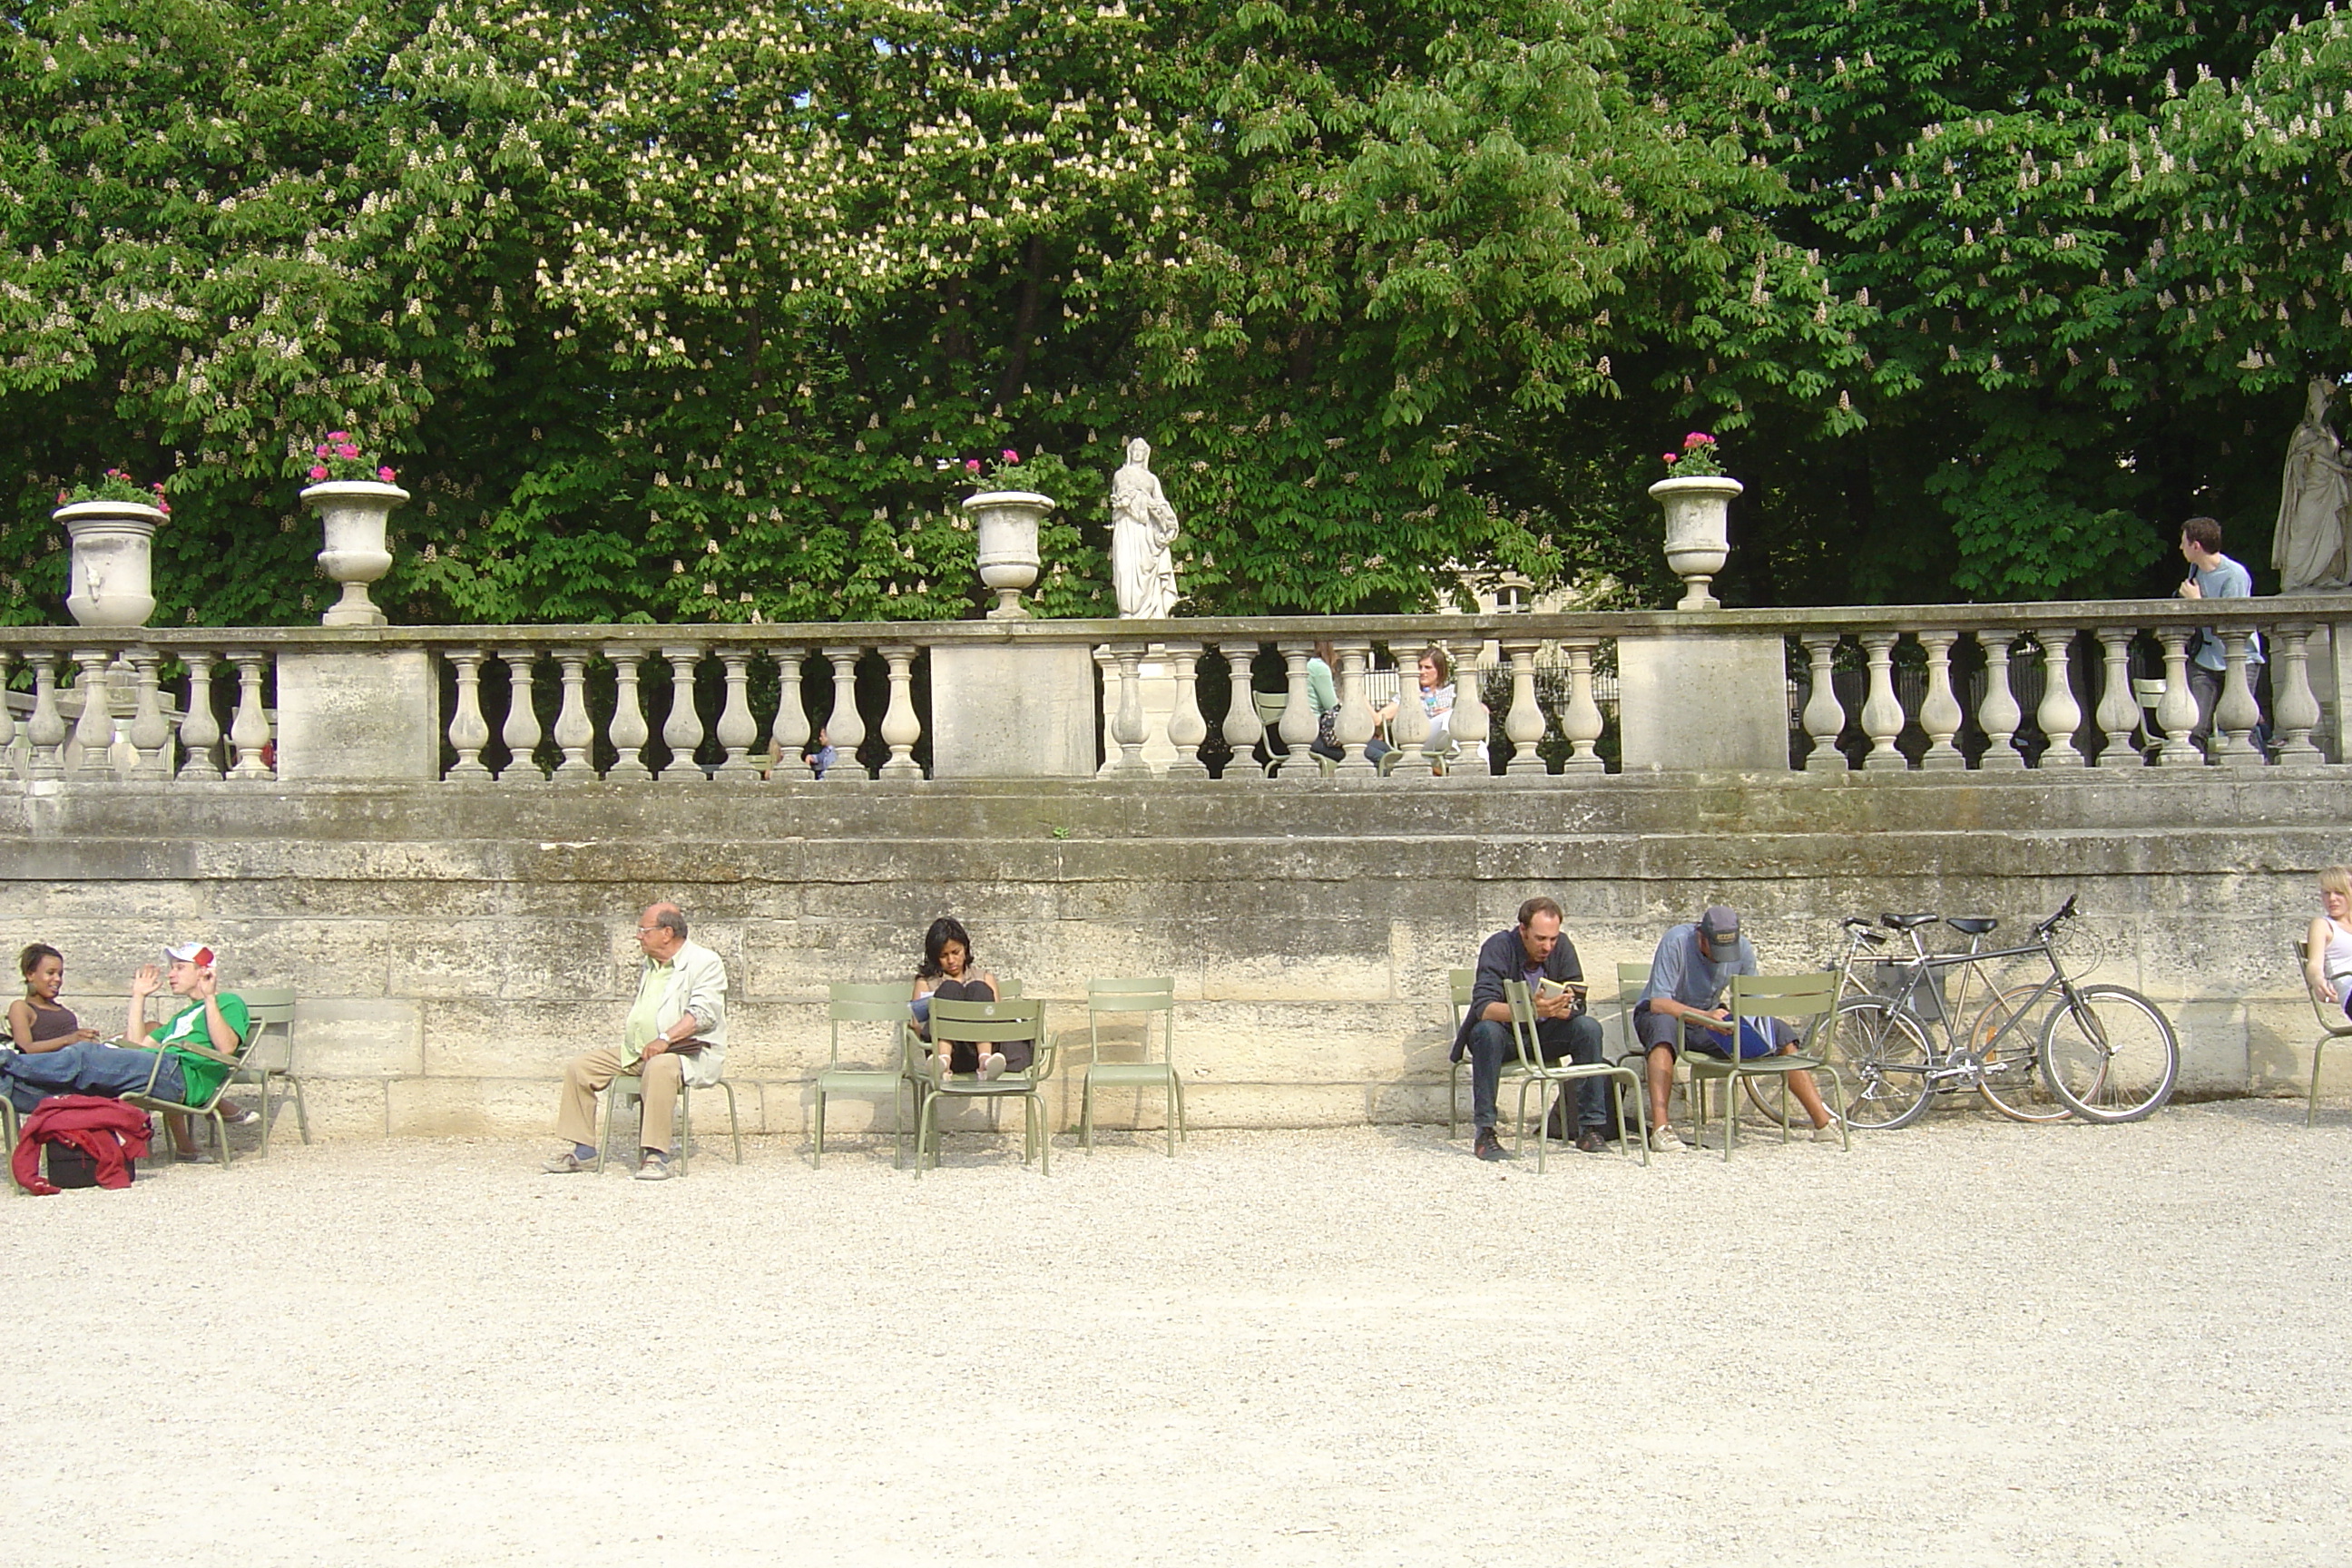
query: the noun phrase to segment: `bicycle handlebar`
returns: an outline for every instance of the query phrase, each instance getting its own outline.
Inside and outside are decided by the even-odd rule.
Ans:
[[[2079,894],[2071,895],[2060,909],[2035,926],[2034,931],[2036,938],[2046,938],[2063,922],[2076,917]]]

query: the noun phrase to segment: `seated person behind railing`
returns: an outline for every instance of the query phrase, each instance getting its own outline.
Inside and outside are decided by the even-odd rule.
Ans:
[[[635,930],[642,955],[636,995],[625,1022],[623,1048],[599,1047],[574,1057],[566,1064],[557,1131],[572,1146],[541,1165],[551,1174],[592,1169],[598,1156],[596,1123],[597,1097],[616,1077],[635,1077],[640,1084],[640,1181],[666,1180],[680,1086],[711,1087],[720,1080],[724,1058],[726,970],[718,953],[688,940],[688,923],[678,905],[665,900],[646,907]]]
[[[917,1036],[929,1040],[929,1005],[932,1001],[992,1002],[999,999],[998,984],[992,973],[975,971],[971,965],[971,941],[964,927],[952,917],[942,916],[933,921],[926,932],[924,954],[914,979],[910,1009]],[[945,1053],[935,1053],[935,1064],[943,1072],[976,1074],[990,1079],[1006,1071],[1026,1070],[1034,1059],[1034,1041],[1007,1042],[982,1056],[972,1043],[944,1041]]]
[[[97,1031],[81,1026],[76,1015],[58,1003],[64,975],[62,953],[47,944],[34,943],[25,948],[20,955],[20,973],[26,983],[26,995],[10,1004],[7,1011],[8,1044],[17,1051],[47,1054],[67,1046],[100,1038]]]
[[[1675,925],[1661,940],[1653,957],[1651,977],[1633,1014],[1636,1036],[1646,1049],[1653,1150],[1676,1152],[1686,1147],[1672,1129],[1665,1114],[1680,1020],[1686,1020],[1690,1048],[1729,1058],[1730,1010],[1719,1002],[1732,976],[1759,974],[1754,947],[1741,935],[1737,914],[1726,905],[1709,906],[1697,921]],[[1738,1047],[1741,1059],[1796,1050],[1796,1032],[1780,1019],[1748,1020]],[[1836,1141],[1838,1136],[1811,1074],[1790,1073],[1788,1084],[1811,1121],[1816,1142]]]
[[[1561,907],[1549,897],[1537,896],[1521,904],[1515,927],[1491,935],[1479,950],[1471,999],[1450,1055],[1457,1062],[1467,1053],[1473,1068],[1475,1154],[1483,1161],[1507,1159],[1496,1131],[1500,1069],[1505,1062],[1518,1059],[1504,983],[1523,980],[1535,991],[1538,1043],[1543,1061],[1553,1063],[1566,1056],[1580,1065],[1601,1060],[1603,1031],[1586,1010],[1580,966],[1572,943],[1561,933]],[[1589,1153],[1606,1148],[1607,1100],[1604,1080],[1595,1077],[1579,1085],[1580,1130],[1575,1146]],[[1544,1135],[1565,1140],[1568,1134],[1557,1106]]]
[[[2318,876],[2322,913],[2312,921],[2306,938],[2305,979],[2314,995],[2324,1003],[2339,1005],[2352,1017],[2352,868],[2337,866],[2326,868]]]
[[[1431,727],[1423,745],[1423,756],[1435,760],[1453,746],[1448,726],[1455,692],[1450,679],[1450,660],[1443,649],[1432,645],[1418,657],[1419,695]],[[1382,705],[1375,710],[1376,723],[1386,725],[1397,717],[1402,698]]]
[[[250,1033],[250,1017],[241,997],[218,991],[215,952],[193,942],[165,949],[169,970],[162,976],[152,965],[141,968],[131,982],[125,1045],[91,1040],[58,1041],[52,1048],[0,1055],[0,1088],[21,1112],[29,1112],[47,1096],[79,1094],[115,1097],[136,1092],[187,1103],[201,1103],[235,1070],[236,1059]],[[162,983],[190,1004],[157,1027],[145,1019],[145,1002]],[[179,1159],[200,1159],[188,1117],[167,1116]]]

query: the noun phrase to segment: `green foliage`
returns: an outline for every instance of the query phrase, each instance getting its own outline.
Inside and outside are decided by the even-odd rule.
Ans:
[[[154,507],[167,513],[172,510],[161,481],[143,487],[120,468],[110,468],[95,480],[87,480],[58,492],[57,501],[59,506],[95,500],[106,500],[132,502]]]
[[[2303,376],[2350,370],[2352,46],[2334,14],[2294,25],[2285,5],[1994,0],[1349,0],[1329,5],[852,0],[824,9],[661,0],[617,10],[508,0],[265,7],[246,0],[41,0],[12,10],[0,108],[23,132],[0,144],[0,448],[17,501],[0,514],[0,620],[56,619],[66,573],[48,497],[101,461],[166,474],[175,525],[157,544],[161,616],[267,623],[312,612],[316,533],[293,501],[330,431],[399,470],[415,500],[394,517],[395,567],[376,597],[407,621],[957,618],[982,610],[963,498],[1007,447],[1024,484],[1052,493],[1041,614],[1107,614],[1108,480],[1126,436],[1147,435],[1179,513],[1186,605],[1198,612],[1421,608],[1451,591],[1454,565],[1617,584],[1637,601],[1665,591],[1647,480],[1680,431],[1736,432],[1745,485],[1726,589],[1748,601],[2117,592],[2153,585],[2181,514],[2264,521]]]

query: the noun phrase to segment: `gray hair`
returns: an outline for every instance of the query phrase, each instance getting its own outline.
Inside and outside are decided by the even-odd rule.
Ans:
[[[688,931],[688,921],[677,905],[665,902],[650,906],[646,912],[652,916],[655,924],[670,932],[681,941],[687,938]]]

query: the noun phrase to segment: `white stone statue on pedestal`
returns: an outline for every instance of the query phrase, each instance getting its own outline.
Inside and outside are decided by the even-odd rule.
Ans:
[[[2281,500],[2274,531],[2272,563],[2281,574],[2282,593],[2344,589],[2352,580],[2352,467],[2327,420],[2328,405],[2336,391],[2332,383],[2315,376],[2308,383],[2305,412],[2291,440],[2283,475]]]
[[[1171,548],[1180,531],[1180,521],[1149,465],[1150,447],[1142,437],[1129,440],[1125,463],[1114,473],[1110,491],[1112,527],[1111,563],[1119,617],[1161,619],[1172,616],[1178,595],[1176,574]]]

